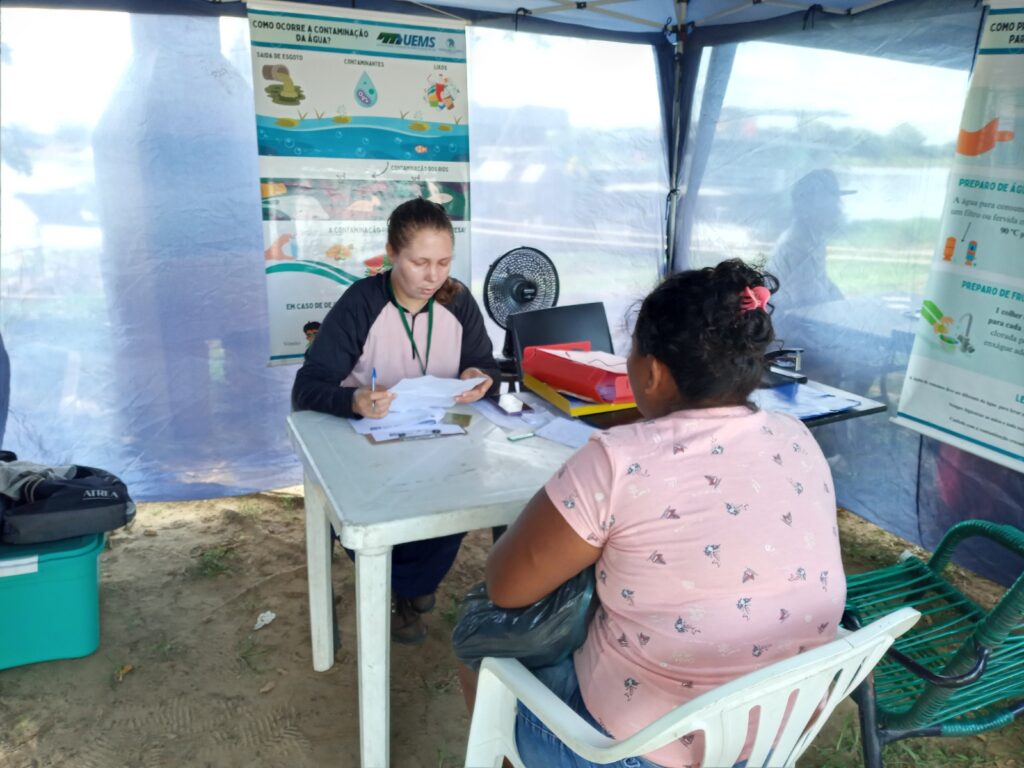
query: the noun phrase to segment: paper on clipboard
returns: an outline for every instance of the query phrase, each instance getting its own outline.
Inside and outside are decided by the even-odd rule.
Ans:
[[[860,401],[816,390],[807,386],[796,383],[769,389],[755,389],[750,398],[762,410],[783,412],[799,419],[806,419],[849,410],[860,405]]]
[[[445,411],[444,407],[429,407],[408,411],[391,411],[385,416],[375,419],[351,419],[350,424],[358,434],[367,435],[375,433],[409,431],[417,428],[421,429],[437,425],[444,417]]]
[[[372,432],[367,435],[367,439],[374,443],[381,443],[399,441],[408,441],[466,434],[466,430],[461,426],[454,424],[438,423],[424,428],[412,428],[407,430],[379,431]]]

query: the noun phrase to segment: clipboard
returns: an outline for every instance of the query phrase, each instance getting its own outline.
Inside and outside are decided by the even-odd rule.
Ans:
[[[410,442],[463,435],[467,434],[465,428],[455,425],[439,425],[434,427],[419,429],[411,429],[406,432],[396,433],[385,433],[381,434],[369,433],[364,436],[369,443],[373,445],[388,444],[402,442]]]
[[[421,428],[411,428],[403,432],[395,433],[391,432],[385,433],[378,440],[378,435],[372,432],[365,435],[367,441],[374,445],[399,442],[407,442],[462,435],[467,434],[467,429],[472,419],[472,415],[459,413],[446,413],[442,421],[434,425]]]

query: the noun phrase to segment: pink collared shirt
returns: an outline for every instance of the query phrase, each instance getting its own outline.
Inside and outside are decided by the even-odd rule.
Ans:
[[[546,484],[546,492],[576,534],[603,551],[596,565],[601,606],[574,660],[585,704],[610,734],[626,738],[675,707],[737,677],[833,639],[845,600],[845,579],[841,561],[831,472],[816,442],[803,424],[789,416],[737,406],[676,412],[663,418],[595,434]],[[699,763],[704,739],[689,736],[645,756],[663,766],[693,766]]]

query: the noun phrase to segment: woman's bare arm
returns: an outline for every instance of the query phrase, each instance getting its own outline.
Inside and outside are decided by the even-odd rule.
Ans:
[[[587,543],[568,525],[543,488],[536,493],[516,520],[494,546],[486,562],[486,579],[489,598],[498,606],[509,608],[529,605],[543,597],[588,566],[596,562],[602,550]]]

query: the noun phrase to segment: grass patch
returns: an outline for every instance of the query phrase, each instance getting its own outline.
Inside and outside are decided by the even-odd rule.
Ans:
[[[262,511],[261,506],[251,499],[244,499],[237,506],[237,512],[242,515],[247,517],[254,518],[259,517]]]
[[[438,764],[437,762],[438,768],[448,768],[449,766],[453,768],[456,766],[461,765],[461,759],[457,756],[450,753],[444,748],[437,748]]]
[[[940,224],[939,218],[917,218],[892,220],[884,219],[859,220],[847,222],[843,230],[835,239],[836,245],[845,245],[869,251],[890,250],[898,251],[907,249],[926,250],[934,248],[937,242]]]
[[[929,271],[929,262],[905,260],[907,261],[878,262],[874,263],[844,258],[842,254],[829,255],[827,270],[829,275],[847,296],[874,295],[889,293],[901,294],[909,291],[913,293],[923,293],[926,285]]]
[[[224,545],[209,548],[201,551],[197,556],[197,562],[194,568],[195,575],[206,578],[212,578],[230,572],[233,566],[235,545]]]
[[[281,497],[281,504],[284,510],[291,512],[299,510],[302,504],[303,498],[296,495],[290,495]]]
[[[252,672],[262,672],[265,668],[263,662],[269,652],[269,649],[261,645],[253,633],[249,633],[239,643],[236,650],[237,656],[241,666],[245,669]]]
[[[182,657],[185,652],[185,648],[179,643],[171,639],[165,638],[153,641],[148,650],[148,655],[155,660],[162,662]]]
[[[442,670],[441,673],[430,678],[421,675],[422,682],[425,691],[432,696],[444,694],[458,688],[458,679],[456,671],[453,668],[448,670]]]
[[[999,756],[980,739],[967,737],[909,739],[883,746],[883,762],[886,768],[924,768],[943,766],[1001,766],[1024,765],[1021,761],[1007,755]],[[799,761],[800,768],[861,768],[863,764],[859,724],[856,713],[847,713],[843,718],[838,712]],[[1014,735],[1012,731],[1020,731],[1020,725],[992,733],[994,739],[998,733],[1005,749],[1014,750]],[[837,727],[834,722],[841,718],[841,724]]]
[[[31,738],[39,729],[35,719],[29,716],[21,716],[15,720],[9,731],[9,741],[14,744],[19,744]]]
[[[449,592],[445,596],[448,602],[447,607],[439,608],[439,614],[445,622],[449,629],[454,629],[458,616],[460,606],[460,602],[456,596]]]

